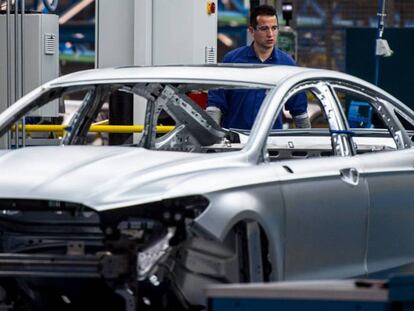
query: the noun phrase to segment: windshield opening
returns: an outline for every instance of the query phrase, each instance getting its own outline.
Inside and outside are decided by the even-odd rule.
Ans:
[[[2,149],[44,145],[116,145],[138,147],[157,150],[209,153],[241,150],[247,140],[250,128],[239,131],[232,131],[217,123],[206,111],[209,98],[219,93],[230,91],[238,95],[244,92],[261,90],[265,95],[271,90],[260,85],[231,85],[196,83],[178,83],[153,82],[149,83],[126,83],[74,86],[51,89],[26,104],[13,118],[1,139],[8,142],[2,145]],[[254,123],[254,118],[248,122]]]

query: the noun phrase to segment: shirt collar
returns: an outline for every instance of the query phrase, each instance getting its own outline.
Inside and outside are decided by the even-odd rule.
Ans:
[[[253,41],[249,47],[247,55],[249,58],[253,58],[260,59],[257,56],[253,47],[253,43],[254,43]],[[266,61],[269,60],[276,60],[277,58],[277,51],[276,47],[274,47],[270,56]]]

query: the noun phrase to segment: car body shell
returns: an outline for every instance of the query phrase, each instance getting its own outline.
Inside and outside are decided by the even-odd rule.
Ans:
[[[306,87],[318,88],[321,97],[335,102],[324,82],[351,87],[374,98],[384,100],[394,107],[410,121],[414,119],[411,110],[391,95],[365,81],[339,72],[283,66],[254,68],[236,66],[166,67],[111,68],[76,73],[51,81],[28,94],[0,115],[0,131],[36,98],[52,89],[79,85],[151,82],[180,83],[201,83],[210,85],[271,87],[248,138],[240,151],[206,154],[148,150],[141,148],[70,146],[25,148],[9,151],[0,151],[0,199],[31,199],[73,202],[87,206],[99,213],[181,197],[200,195],[208,199],[209,204],[205,211],[194,220],[192,227],[206,239],[223,242],[237,224],[246,220],[255,222],[262,228],[269,242],[269,253],[273,268],[271,280],[284,280],[357,277],[392,269],[414,263],[414,233],[411,225],[414,218],[414,204],[410,194],[414,184],[414,152],[409,135],[390,111],[393,130],[390,140],[395,139],[395,150],[360,154],[353,154],[351,146],[343,132],[349,130],[332,102],[331,135],[322,145],[329,145],[333,136],[338,139],[333,148],[338,147],[338,155],[333,157],[295,158],[268,161],[265,148],[271,128],[287,97]],[[280,144],[285,144],[281,137]]]

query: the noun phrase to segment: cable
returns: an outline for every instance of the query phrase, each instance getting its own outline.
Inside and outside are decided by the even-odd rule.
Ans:
[[[378,11],[377,15],[378,17],[378,25],[376,42],[375,61],[375,74],[374,81],[375,85],[378,85],[379,80],[380,62],[381,55],[378,54],[378,49],[377,47],[379,43],[379,40],[382,40],[385,22],[384,19],[386,15],[385,12],[385,8],[386,0],[379,0]]]
[[[60,1],[56,0],[52,0],[52,1],[50,4],[49,0],[43,0],[43,3],[45,7],[46,7],[48,11],[53,12],[57,9],[58,3]]]

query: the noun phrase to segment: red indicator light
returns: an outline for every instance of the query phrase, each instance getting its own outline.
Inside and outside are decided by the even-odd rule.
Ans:
[[[216,6],[214,2],[210,1],[208,1],[207,4],[207,11],[208,15],[214,14],[216,11]]]
[[[211,2],[210,10],[211,14],[214,14],[216,10],[216,6],[214,2],[212,4]]]

